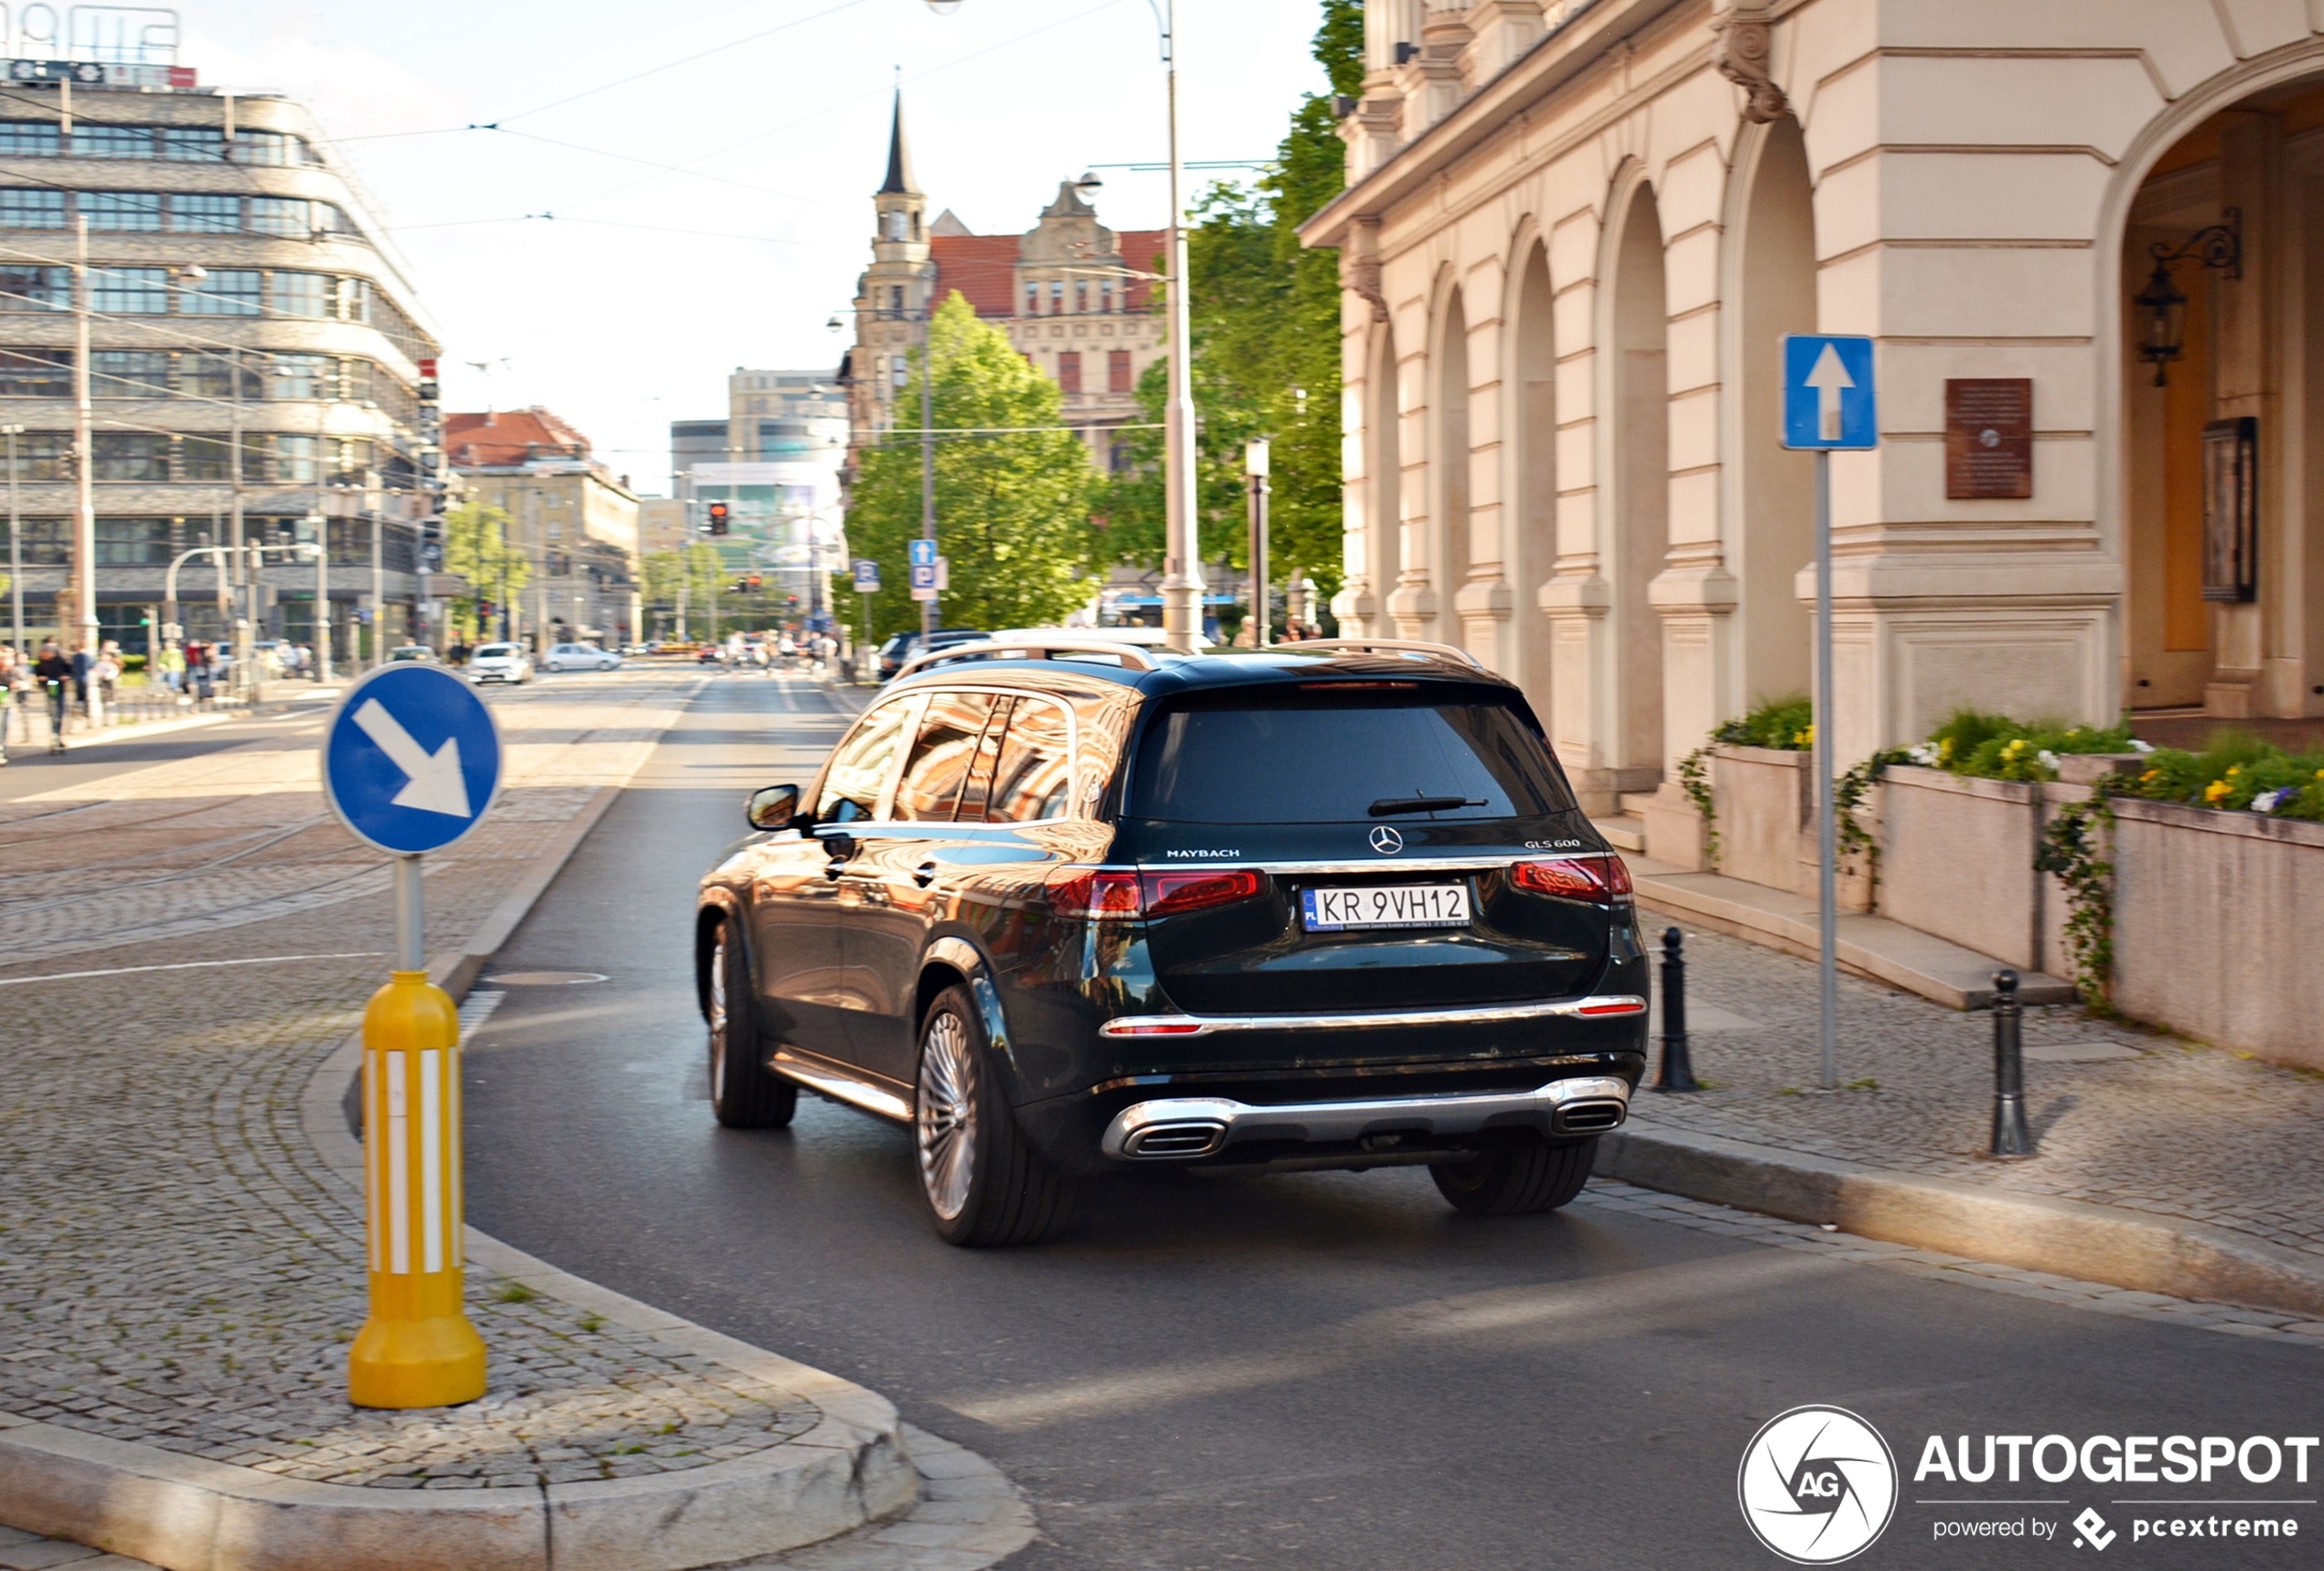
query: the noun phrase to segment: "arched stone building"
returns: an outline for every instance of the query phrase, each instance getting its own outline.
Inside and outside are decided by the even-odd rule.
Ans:
[[[1716,722],[1810,683],[1811,460],[1777,447],[1778,342],[1785,332],[1819,330],[1876,337],[1883,445],[1835,457],[1835,750],[1842,764],[1921,736],[1959,705],[2106,723],[2125,710],[2182,706],[2228,717],[2324,716],[2324,4],[2291,0],[1369,0],[1366,90],[1343,119],[1350,187],[1302,231],[1343,253],[1347,586],[1335,608],[1353,629],[1456,641],[1525,683],[1595,812],[1661,784]],[[2010,462],[1975,464],[1975,398],[2017,399],[2030,383],[2030,488]]]

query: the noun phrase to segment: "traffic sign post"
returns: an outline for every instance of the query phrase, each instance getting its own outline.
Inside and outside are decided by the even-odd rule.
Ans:
[[[364,1017],[363,1091],[370,1314],[349,1353],[349,1399],[357,1406],[396,1409],[447,1405],[480,1398],[486,1388],[486,1348],[464,1311],[464,1211],[457,1014],[450,995],[428,980],[424,937],[422,856],[457,843],[480,823],[498,788],[503,752],[495,719],[468,684],[447,672],[418,663],[380,667],[349,689],[326,732],[323,751],[324,792],[335,814],[356,836],[394,856],[396,956],[389,983],[371,996]]]
[[[1833,687],[1833,607],[1829,454],[1835,450],[1869,450],[1878,445],[1873,339],[1857,336],[1788,335],[1783,339],[1783,447],[1815,453],[1816,675],[1813,700],[1813,762],[1817,789],[1819,852],[1820,1089],[1836,1091],[1836,794],[1831,709]]]

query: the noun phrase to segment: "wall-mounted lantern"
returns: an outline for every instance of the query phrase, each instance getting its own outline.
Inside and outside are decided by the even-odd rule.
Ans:
[[[2206,269],[2222,269],[2231,279],[2242,278],[2241,209],[2225,209],[2222,222],[2199,231],[2176,249],[2163,242],[2153,242],[2148,249],[2155,266],[2144,288],[2132,300],[2147,313],[2146,327],[2138,357],[2156,365],[2154,386],[2167,386],[2167,365],[2183,356],[2185,308],[2190,297],[2176,285],[2170,270],[2180,262],[2197,261]]]

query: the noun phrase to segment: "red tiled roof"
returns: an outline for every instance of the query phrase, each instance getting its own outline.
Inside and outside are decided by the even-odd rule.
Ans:
[[[930,238],[931,253],[937,265],[936,302],[941,303],[957,289],[982,317],[1006,317],[1013,314],[1014,274],[1019,238],[1016,235],[934,235]]]
[[[1007,317],[1017,314],[1013,270],[1018,259],[1019,235],[933,234],[930,238],[931,253],[938,269],[936,297],[939,303],[957,289],[982,317]],[[1156,272],[1164,257],[1167,231],[1118,231],[1116,239],[1126,267],[1136,271]],[[1153,304],[1151,285],[1140,279],[1126,283],[1124,307],[1133,312],[1149,309]]]
[[[589,452],[589,439],[552,413],[538,406],[522,410],[447,414],[444,418],[444,444],[448,464],[457,468],[514,466],[536,457],[586,457]]]

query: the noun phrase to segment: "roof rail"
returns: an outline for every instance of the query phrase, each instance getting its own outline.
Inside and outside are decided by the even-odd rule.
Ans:
[[[1387,639],[1353,638],[1305,640],[1269,646],[1286,652],[1302,652],[1317,650],[1338,650],[1424,654],[1459,662],[1479,670],[1486,670],[1482,662],[1469,652],[1456,646],[1439,642]]]
[[[1001,658],[1011,656],[1053,659],[1062,655],[1109,655],[1117,657],[1124,669],[1150,672],[1160,668],[1143,648],[1129,643],[1060,637],[1017,639],[954,644],[917,656],[900,665],[893,681],[926,669],[958,660]]]

